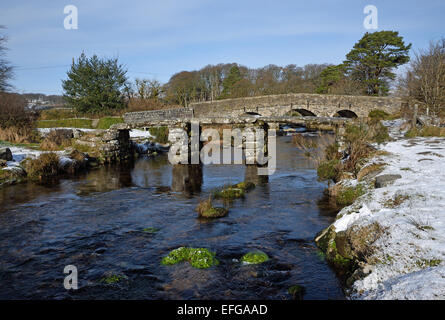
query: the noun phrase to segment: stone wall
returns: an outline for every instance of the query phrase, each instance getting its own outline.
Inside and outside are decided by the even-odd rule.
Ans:
[[[285,115],[293,110],[302,109],[307,110],[318,116],[333,117],[338,111],[347,110],[354,112],[359,117],[367,117],[370,111],[376,109],[380,109],[389,113],[393,113],[399,110],[403,104],[400,98],[384,97],[353,96],[331,95],[307,94],[302,93],[300,94],[288,94],[241,98],[220,100],[211,102],[192,103],[189,107],[194,109],[194,117],[201,117],[223,116],[236,117],[248,113],[256,113],[265,116],[281,116]]]
[[[87,153],[89,157],[96,158],[100,162],[111,163],[126,160],[133,156],[133,145],[130,139],[129,130],[108,130],[106,131],[99,131],[86,133],[78,131],[74,133],[75,141],[73,146],[82,146],[77,148]]]
[[[173,109],[169,109],[149,111],[133,112],[127,113],[123,115],[123,120],[124,118],[125,123],[130,123],[135,125],[139,124],[143,125],[145,123],[160,120],[180,118],[189,118],[193,117],[193,109],[189,108],[177,108]]]

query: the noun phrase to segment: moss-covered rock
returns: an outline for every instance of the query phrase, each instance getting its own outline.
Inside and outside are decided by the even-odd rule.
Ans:
[[[214,197],[217,199],[231,200],[239,198],[243,198],[245,195],[245,190],[241,188],[235,187],[230,186],[221,190],[214,192]]]
[[[357,198],[361,196],[365,193],[365,189],[363,185],[361,184],[357,184],[356,186],[344,187],[341,188],[338,193],[336,197],[336,199],[337,205],[342,206],[347,206],[352,204]]]
[[[265,262],[269,260],[269,258],[267,254],[263,252],[258,250],[259,251],[253,251],[248,253],[243,256],[242,255],[241,262],[244,264],[259,264]]]
[[[218,260],[215,258],[215,254],[207,249],[203,248],[193,248],[181,247],[171,251],[170,253],[161,260],[161,264],[166,265],[172,265],[183,262],[189,262],[193,267],[201,269],[208,268],[219,264]]]
[[[234,188],[238,188],[244,190],[246,192],[253,190],[255,188],[255,184],[252,182],[241,182],[232,186]]]
[[[209,200],[200,201],[196,209],[200,218],[212,219],[226,216],[228,214],[228,210],[226,208],[220,207],[215,207],[213,206],[211,198],[207,199]]]
[[[207,249],[203,248],[190,248],[189,251],[188,260],[193,267],[201,269],[208,268],[219,264],[219,261],[215,258],[215,254]]]
[[[102,283],[109,285],[117,284],[123,280],[127,279],[127,277],[123,275],[115,274],[110,274],[105,276],[99,281]]]
[[[295,286],[291,286],[288,290],[288,293],[291,295],[294,300],[302,300],[305,292],[306,291],[304,287],[300,285],[293,285]]]
[[[199,216],[203,218],[208,218],[208,219],[225,217],[228,213],[228,211],[226,208],[220,207],[211,207],[200,214]]]
[[[374,249],[373,244],[381,235],[385,230],[377,223],[373,223],[365,226],[355,225],[344,231],[336,232],[334,226],[332,225],[321,232],[315,239],[316,245],[326,254],[326,259],[344,279],[348,280],[347,283],[351,284],[361,276],[364,272],[357,271],[359,266],[375,263],[373,256]]]
[[[156,233],[160,230],[159,229],[152,227],[146,227],[148,228],[144,228],[142,231],[146,233],[152,233],[150,234]]]

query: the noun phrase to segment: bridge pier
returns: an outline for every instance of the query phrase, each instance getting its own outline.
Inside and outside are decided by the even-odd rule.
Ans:
[[[174,192],[183,192],[187,194],[194,194],[200,192],[203,180],[203,172],[201,164],[189,165],[178,164],[172,166],[172,181],[171,190]]]

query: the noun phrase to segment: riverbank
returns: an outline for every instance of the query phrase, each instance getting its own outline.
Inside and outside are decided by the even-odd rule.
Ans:
[[[373,177],[366,182],[351,180],[343,183],[353,184],[362,183],[367,186],[367,191],[350,206],[343,208],[339,213],[335,222],[317,237],[316,241],[326,252],[331,261],[343,266],[344,270],[348,275],[346,281],[348,297],[352,299],[445,299],[445,267],[443,261],[445,257],[445,188],[445,138],[432,137],[403,139],[403,121],[386,122],[394,141],[378,146],[382,153],[370,161],[365,167],[375,164],[384,164],[383,170],[376,175],[384,178]]]
[[[115,133],[104,130],[94,130],[79,128],[52,128],[38,130],[43,139],[55,132],[59,132],[62,136],[66,136],[69,143],[65,145],[54,145],[58,150],[42,150],[42,144],[17,144],[0,141],[1,158],[0,175],[0,187],[11,185],[29,180],[36,166],[30,166],[31,162],[39,163],[37,176],[30,180],[51,178],[62,175],[78,173],[81,169],[97,167],[102,164],[117,161],[121,154],[130,159],[134,154],[143,155],[154,155],[167,151],[168,147],[153,141],[156,137],[147,131],[135,130],[130,131],[124,144],[128,144],[128,148],[122,152],[115,148],[116,143],[121,137]],[[42,155],[51,157],[51,162],[43,159]],[[109,158],[103,158],[107,154],[112,156]]]

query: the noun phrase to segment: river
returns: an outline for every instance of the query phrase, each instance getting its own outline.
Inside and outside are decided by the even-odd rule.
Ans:
[[[173,169],[165,155],[149,158],[141,158],[128,166],[109,166],[84,173],[74,178],[62,179],[48,186],[25,183],[0,189],[0,299],[255,299],[290,299],[287,289],[296,284],[306,288],[305,299],[344,299],[340,282],[315,246],[314,235],[334,221],[335,213],[322,201],[325,184],[317,181],[313,163],[303,156],[291,142],[291,137],[277,137],[277,172],[265,180],[255,175],[255,169],[239,165],[208,165],[199,170]],[[228,216],[214,221],[199,220],[194,210],[200,199],[206,199],[214,189],[229,183],[236,183],[245,180],[255,181],[258,186],[243,199],[233,201]],[[172,266],[162,266],[159,261],[171,250],[180,246],[204,247],[214,251],[220,264],[209,269],[195,269],[186,263]],[[260,265],[241,265],[238,261],[243,254],[255,248],[266,252],[272,260]],[[63,272],[65,265],[74,265],[78,268],[79,290],[65,290],[63,284],[66,276]],[[105,284],[100,280],[109,275],[119,275],[122,279],[114,284]],[[146,232],[145,228],[156,228],[158,232]]]

